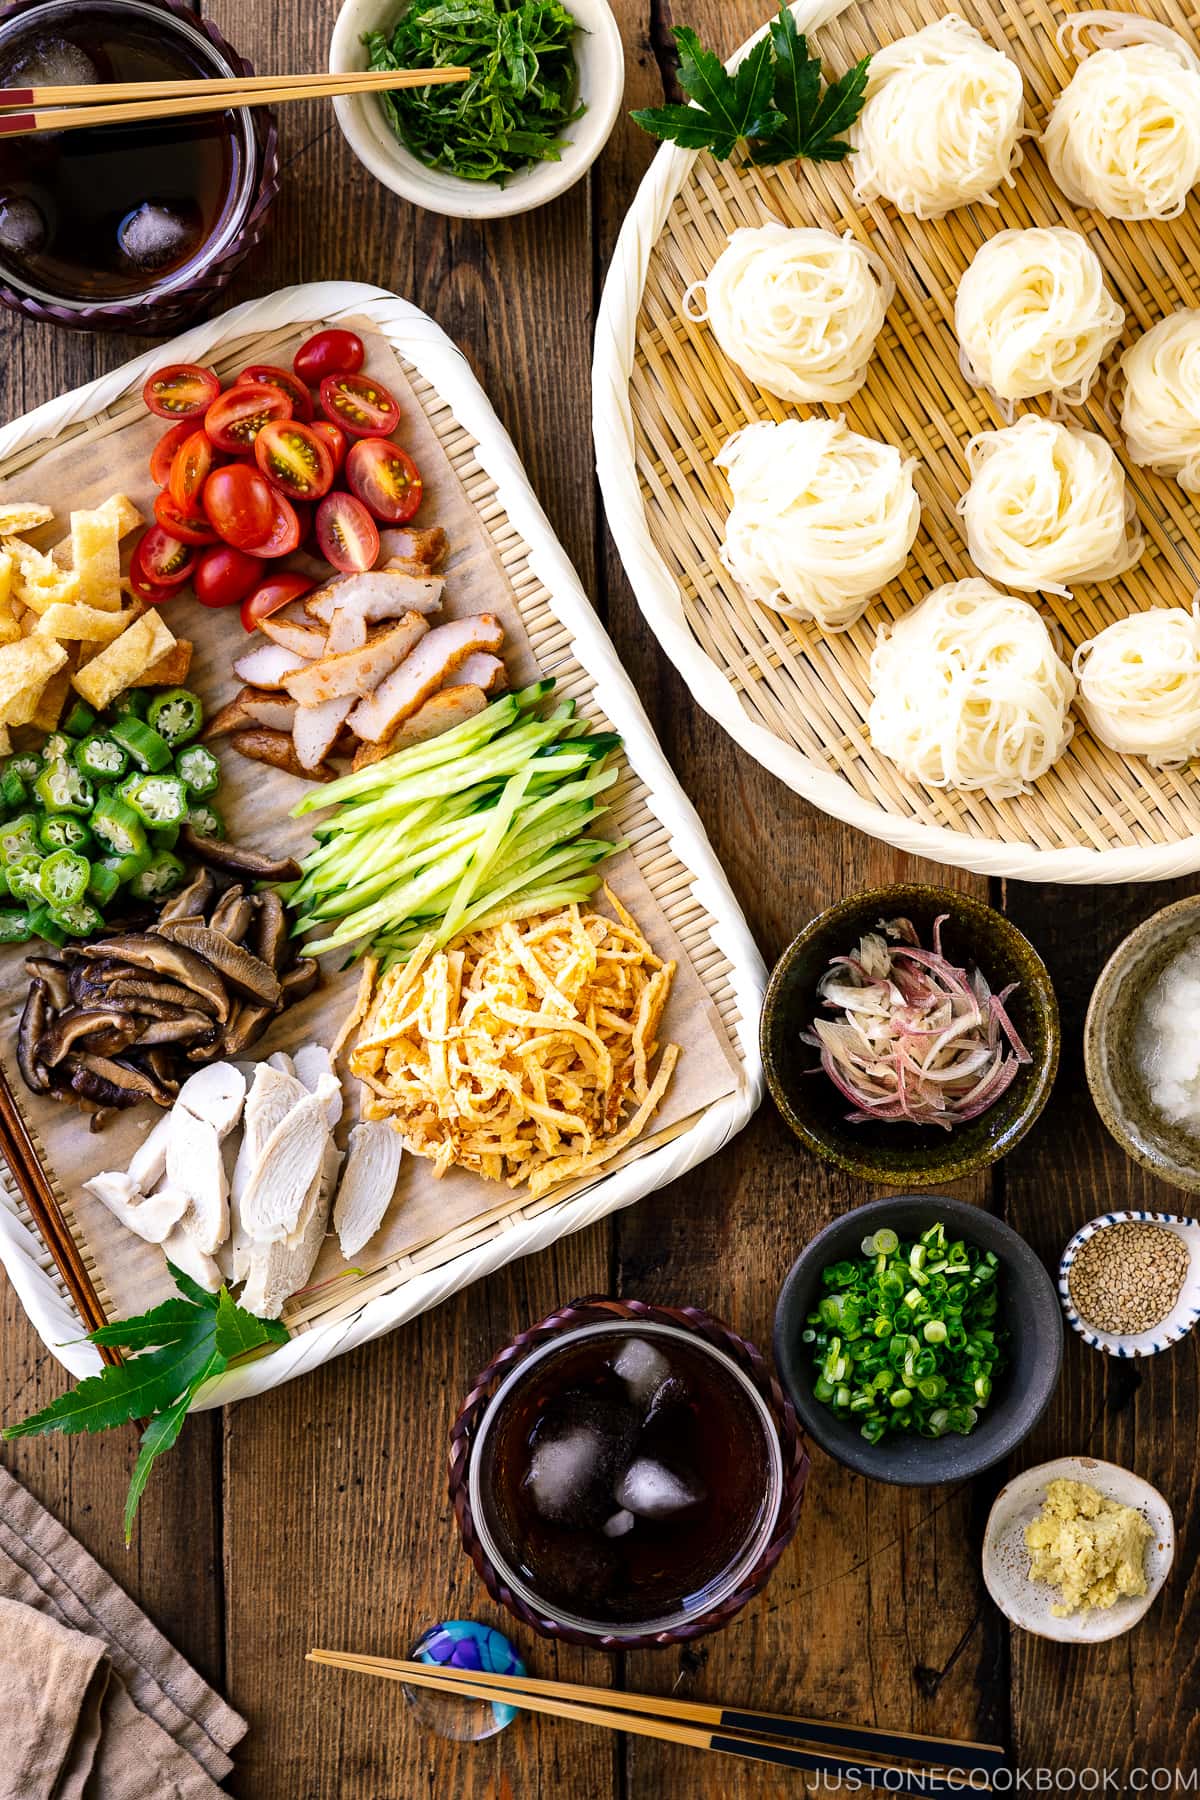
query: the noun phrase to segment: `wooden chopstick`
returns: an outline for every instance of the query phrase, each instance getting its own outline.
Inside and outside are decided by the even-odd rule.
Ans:
[[[4,1071],[0,1067],[0,1152],[8,1163],[18,1189],[88,1331],[99,1329],[107,1320],[93,1284],[36,1151]],[[98,1346],[102,1361],[118,1367],[125,1360],[119,1350],[111,1346]]]
[[[192,96],[113,104],[95,99],[96,94],[110,94],[111,88],[90,89],[94,103],[71,107],[40,106],[30,110],[0,112],[0,136],[19,136],[58,131],[155,121],[222,111],[235,107],[279,104],[293,100],[321,98],[366,92],[379,92],[465,81],[471,72],[463,67],[428,70],[366,72],[375,78],[368,81],[353,73],[325,76],[302,86],[296,78],[247,78],[235,91],[228,82],[206,84]]]
[[[903,1782],[888,1781],[888,1792],[918,1794],[930,1792],[928,1778],[867,1756],[851,1761],[825,1751],[769,1742],[775,1736],[826,1738],[839,1728],[781,1715],[743,1713],[701,1703],[675,1701],[571,1684],[456,1670],[394,1659],[313,1649],[305,1659],[318,1664],[371,1675],[438,1692],[509,1704],[521,1709],[799,1770],[840,1774],[892,1770]],[[873,1738],[872,1747],[882,1754],[944,1766],[991,1769],[1003,1766],[1005,1753],[998,1747],[960,1744],[949,1741],[847,1726]],[[987,1761],[960,1760],[964,1753],[984,1753]],[[755,1722],[755,1728],[727,1723],[734,1718]],[[972,1792],[994,1791],[973,1781]]]
[[[92,83],[36,87],[0,88],[0,109],[80,104],[107,104],[129,101],[180,98],[221,94],[235,96],[248,88],[278,90],[282,88],[312,90],[335,80],[346,84],[346,91],[364,89],[369,91],[388,86],[436,85],[465,80],[471,71],[464,67],[447,67],[424,70],[378,70],[346,71],[337,75],[327,71],[281,76],[257,75],[206,79],[202,78],[98,84]]]

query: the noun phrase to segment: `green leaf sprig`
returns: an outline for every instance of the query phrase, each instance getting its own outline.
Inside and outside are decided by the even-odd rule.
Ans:
[[[680,56],[679,80],[692,105],[672,104],[633,111],[632,120],[652,135],[691,150],[707,149],[719,160],[728,160],[741,143],[747,146],[751,163],[770,166],[801,158],[829,162],[843,161],[853,148],[842,135],[854,124],[864,104],[870,57],[864,58],[833,84],[824,81],[819,57],[811,51],[787,6],[781,5],[779,14],[731,75],[714,52],[705,48],[690,27],[676,27],[673,32]]]
[[[288,1342],[287,1328],[276,1321],[261,1319],[238,1306],[224,1285],[216,1295],[205,1291],[171,1263],[167,1265],[181,1297],[165,1301],[147,1313],[107,1325],[89,1333],[87,1341],[135,1352],[119,1365],[107,1365],[31,1417],[2,1429],[3,1439],[54,1433],[93,1433],[147,1418],[126,1500],[124,1516],[125,1542],[130,1543],[135,1514],[156,1458],[174,1445],[199,1389],[245,1353]]]

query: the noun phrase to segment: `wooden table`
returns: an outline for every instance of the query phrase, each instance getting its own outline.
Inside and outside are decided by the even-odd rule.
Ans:
[[[674,1188],[473,1288],[412,1325],[266,1397],[193,1420],[151,1480],[131,1553],[120,1542],[121,1501],[136,1447],[132,1432],[96,1440],[32,1440],[5,1447],[4,1460],[135,1595],[169,1636],[251,1720],[232,1791],[255,1800],[531,1800],[659,1800],[659,1796],[763,1797],[801,1786],[724,1760],[529,1718],[481,1749],[438,1743],[415,1727],[393,1687],[304,1667],[310,1644],[402,1654],[425,1623],[465,1614],[503,1623],[459,1549],[443,1490],[447,1427],[474,1371],[521,1326],[572,1295],[603,1291],[703,1304],[767,1345],[779,1282],[800,1246],[829,1217],[873,1196],[802,1154],[768,1103],[738,1140]],[[960,1489],[906,1492],[864,1482],[815,1452],[800,1532],[763,1597],[723,1634],[682,1651],[619,1659],[523,1640],[537,1673],[1006,1741],[1028,1769],[1191,1769],[1200,1758],[1197,1406],[1200,1337],[1140,1366],[1109,1365],[1069,1332],[1063,1377],[1052,1409],[1022,1451],[1022,1464],[1081,1450],[1131,1466],[1165,1491],[1180,1527],[1175,1570],[1161,1599],[1135,1634],[1084,1652],[1010,1632],[981,1586],[979,1539],[1001,1472]],[[338,277],[378,282],[426,307],[469,355],[644,699],[665,750],[697,807],[768,962],[807,917],[837,896],[874,881],[946,878],[987,898],[987,882],[909,860],[813,812],[736,749],[689,697],[641,619],[603,526],[587,421],[591,338],[601,281],[623,215],[652,147],[624,121],[589,179],[542,212],[477,228],[413,210],[379,186],[349,155],[326,103],[288,107],[282,127],[283,188],[267,242],[238,276],[231,303],[298,281]],[[989,896],[1034,938],[1059,988],[1066,1047],[1055,1096],[1033,1134],[998,1170],[955,1191],[1006,1216],[1052,1264],[1075,1226],[1111,1206],[1174,1208],[1178,1197],[1127,1161],[1101,1128],[1083,1085],[1079,1030],[1088,994],[1107,952],[1129,928],[1190,885],[1090,890],[995,884]],[[141,346],[14,323],[4,318],[4,416],[12,416],[113,366]],[[264,72],[322,66],[336,4],[217,0],[213,14],[235,43]],[[0,1417],[24,1417],[67,1385],[3,1283]],[[655,102],[670,64],[670,0],[614,0],[627,50],[629,106]],[[728,51],[765,15],[765,0],[689,0],[678,15]]]

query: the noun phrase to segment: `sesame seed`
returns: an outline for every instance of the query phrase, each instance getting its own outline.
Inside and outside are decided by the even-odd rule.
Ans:
[[[1190,1260],[1187,1245],[1177,1233],[1159,1224],[1126,1222],[1100,1228],[1082,1245],[1068,1271],[1068,1286],[1074,1306],[1084,1322],[1098,1330],[1117,1335],[1134,1335],[1151,1329],[1169,1315],[1181,1291]]]

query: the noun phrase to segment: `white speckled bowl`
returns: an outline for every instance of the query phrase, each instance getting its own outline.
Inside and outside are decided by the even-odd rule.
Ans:
[[[567,129],[561,160],[535,163],[502,185],[468,180],[426,167],[395,136],[375,95],[341,96],[332,101],[338,124],[355,155],[380,182],[404,198],[427,209],[457,218],[486,219],[519,214],[541,205],[567,190],[588,170],[612,132],[624,92],[624,54],[620,32],[607,0],[566,0],[580,27],[574,45],[579,74],[579,96],[587,110]],[[391,28],[404,9],[403,0],[345,0],[337,18],[330,44],[329,65],[333,73],[363,70],[367,64],[362,38],[366,31]]]
[[[1174,1523],[1170,1507],[1160,1492],[1133,1472],[1107,1462],[1083,1456],[1066,1456],[1032,1468],[1014,1477],[998,1494],[985,1529],[982,1559],[983,1578],[993,1600],[1011,1622],[1033,1634],[1064,1643],[1097,1643],[1120,1635],[1138,1623],[1159,1594],[1172,1565],[1175,1543]],[[1052,1617],[1050,1608],[1060,1600],[1058,1588],[1028,1579],[1029,1557],[1023,1533],[1042,1508],[1049,1483],[1058,1478],[1089,1484],[1111,1499],[1140,1511],[1156,1532],[1147,1549],[1146,1568],[1148,1587],[1145,1596],[1119,1598],[1110,1609],[1090,1609],[1065,1618]]]
[[[1067,1320],[1092,1348],[1121,1357],[1142,1357],[1160,1353],[1190,1333],[1200,1319],[1200,1221],[1169,1214],[1144,1211],[1116,1211],[1094,1219],[1079,1230],[1066,1245],[1059,1265],[1058,1288]],[[1081,1247],[1098,1232],[1121,1223],[1155,1223],[1174,1230],[1184,1240],[1190,1260],[1176,1304],[1159,1324],[1140,1334],[1116,1334],[1102,1331],[1085,1322],[1076,1309],[1069,1289],[1069,1270]]]

